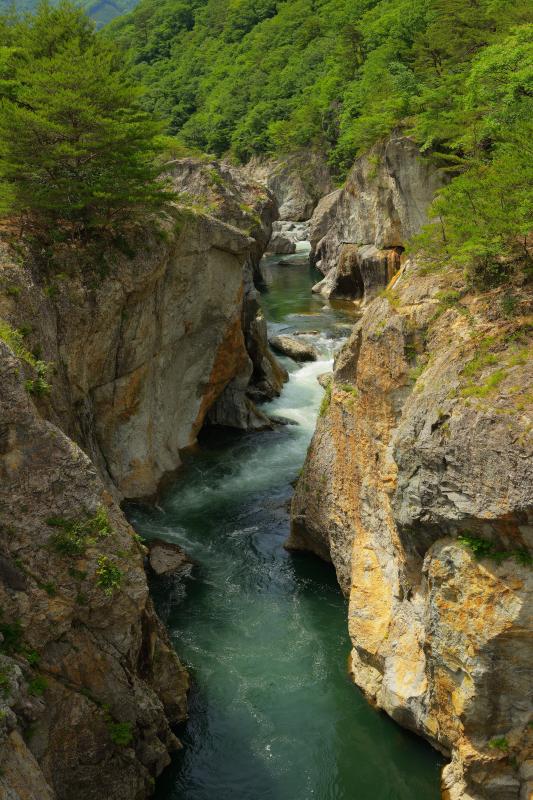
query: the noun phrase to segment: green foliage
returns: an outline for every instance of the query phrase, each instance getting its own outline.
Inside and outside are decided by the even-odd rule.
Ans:
[[[500,305],[502,313],[504,317],[509,318],[513,317],[516,313],[518,309],[519,303],[519,298],[511,293],[506,293],[502,298]]]
[[[351,384],[341,384],[340,389],[344,392],[349,394],[353,397],[356,398],[358,395],[358,391],[356,387]]]
[[[36,365],[35,367],[37,374],[35,378],[27,380],[25,384],[26,391],[30,394],[36,397],[42,397],[48,394],[51,390],[51,386],[46,379],[48,371],[48,365],[40,361],[36,361]]]
[[[531,566],[533,560],[529,551],[524,549],[510,550],[498,550],[493,542],[482,538],[474,536],[465,530],[462,535],[458,537],[457,541],[465,546],[478,558],[488,558],[499,563],[509,558],[513,558],[518,563],[523,566]]]
[[[129,746],[133,740],[133,728],[131,723],[127,722],[116,723],[111,721],[107,723],[111,739],[113,743],[119,746]]]
[[[0,652],[4,653],[9,655],[20,651],[22,647],[22,636],[23,634],[22,627],[19,621],[8,623],[3,621],[3,614],[0,613],[0,633],[3,638],[3,640],[0,645]]]
[[[43,695],[47,688],[48,684],[46,679],[42,676],[36,676],[29,684],[29,690],[30,694],[38,697]]]
[[[160,149],[156,140],[162,129],[161,123],[140,108],[141,91],[131,80],[116,49],[103,38],[97,37],[91,24],[81,11],[64,1],[54,8],[42,0],[34,16],[15,20],[8,28],[14,55],[8,60],[4,51],[0,80],[10,80],[10,92],[0,96],[0,215],[19,220],[22,227],[41,239],[60,241],[119,229],[137,208],[159,209],[170,196],[158,176],[157,156]]]
[[[8,672],[4,670],[0,670],[0,697],[4,698],[8,697],[11,691],[11,683]]]
[[[507,738],[502,736],[503,737],[496,737],[489,741],[489,746],[490,748],[499,750],[505,752],[509,750],[509,744]]]
[[[95,515],[84,520],[69,520],[59,517],[52,517],[47,520],[47,526],[58,529],[51,537],[51,545],[59,554],[72,557],[77,557],[84,554],[87,546],[94,544],[98,539],[108,536],[113,532],[106,509],[101,505]]]
[[[319,417],[324,417],[328,410],[331,402],[332,394],[332,387],[331,383],[327,385],[324,393],[319,410]]]
[[[473,282],[488,286],[506,280],[515,260],[532,260],[527,238],[531,222],[533,63],[533,19],[530,2],[520,0],[370,0],[142,0],[132,13],[112,24],[108,35],[124,47],[139,81],[146,85],[145,107],[169,118],[171,131],[187,146],[245,161],[255,154],[277,155],[307,147],[327,151],[334,173],[342,178],[358,155],[395,130],[409,133],[452,179],[436,199],[433,211],[438,224],[429,227],[415,245],[427,254],[465,267]],[[379,167],[378,155],[370,153],[370,180]]]
[[[119,746],[129,746],[133,740],[133,725],[129,722],[116,722],[111,715],[109,706],[105,703],[102,707],[104,718],[108,728],[112,742]],[[93,698],[87,690],[84,692],[86,696],[94,702],[99,702]]]
[[[106,595],[112,595],[114,591],[119,589],[122,584],[123,574],[121,571],[107,556],[101,555],[98,559],[98,567],[96,571],[97,577],[97,585],[103,590]]]

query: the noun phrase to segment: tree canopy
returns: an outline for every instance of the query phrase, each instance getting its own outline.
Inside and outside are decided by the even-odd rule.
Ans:
[[[256,154],[275,155],[311,146],[326,152],[334,172],[341,180],[357,156],[396,129],[412,136],[454,179],[434,205],[445,237],[438,247],[471,264],[507,258],[520,240],[527,253],[527,233],[531,225],[531,145],[533,130],[533,10],[528,0],[142,0],[132,13],[114,22],[107,33],[126,50],[137,78],[147,86],[146,106],[169,119],[170,130],[190,146],[243,161]]]
[[[122,63],[122,59],[106,40],[96,35],[93,25],[81,11],[65,2],[54,8],[43,1],[33,17],[3,19],[3,44],[0,48],[0,215],[14,218],[41,234],[67,230],[76,234],[112,228],[122,223],[135,209],[159,208],[167,198],[164,186],[158,179],[157,142],[163,126],[140,106],[141,92],[133,83]]]

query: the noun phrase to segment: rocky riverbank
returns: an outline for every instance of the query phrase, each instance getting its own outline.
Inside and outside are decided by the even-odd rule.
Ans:
[[[91,253],[67,247],[55,253],[53,264],[6,240],[2,246],[0,309],[0,478],[0,792],[11,800],[136,799],[146,798],[179,742],[171,728],[186,718],[188,677],[153,609],[143,565],[146,552],[118,507],[118,501],[153,494],[163,476],[180,465],[180,450],[192,444],[204,423],[253,428],[270,424],[253,402],[278,395],[286,375],[270,352],[253,279],[277,213],[275,199],[266,191],[223,165],[185,159],[168,167],[181,201],[163,220],[125,231],[124,240]]]
[[[337,292],[346,262],[359,288],[350,294],[366,299],[365,312],[336,360],[334,376],[326,391],[317,428],[293,502],[290,548],[311,551],[334,564],[341,587],[349,599],[348,623],[352,643],[351,672],[369,699],[403,725],[424,736],[451,759],[443,774],[443,796],[449,800],[525,800],[533,790],[530,722],[532,572],[532,406],[531,318],[533,298],[522,275],[513,286],[480,292],[468,286],[460,272],[399,258],[384,272],[375,264],[366,279],[365,247],[383,247],[383,263],[391,265],[391,249],[400,248],[425,218],[424,198],[430,198],[436,183],[426,166],[402,159],[392,175],[390,155],[401,145],[395,142],[385,147],[386,176],[377,167],[376,184],[364,180],[372,162],[363,158],[354,168],[346,189],[320,204],[314,220],[322,213],[323,227],[313,238],[314,253],[329,285]],[[371,298],[397,272],[387,290]],[[360,192],[349,189],[362,180]]]

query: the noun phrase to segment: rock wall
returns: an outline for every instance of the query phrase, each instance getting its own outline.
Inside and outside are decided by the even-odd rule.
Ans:
[[[271,195],[222,165],[187,159],[168,168],[177,190],[189,194],[162,219],[125,231],[123,240],[93,249],[57,247],[52,261],[43,253],[32,259],[27,250],[0,241],[0,797],[11,800],[142,800],[152,792],[154,782],[180,744],[171,727],[185,719],[188,678],[150,601],[143,564],[146,553],[116,503],[121,499],[153,494],[162,476],[180,465],[180,451],[192,443],[204,422],[247,428],[272,424],[253,404],[279,392],[286,376],[270,351],[253,279],[278,209]],[[49,365],[45,378],[36,359]]]
[[[339,189],[322,198],[313,215],[310,228],[311,260],[326,277],[315,289],[328,297],[342,297],[371,299],[386,285],[399,266],[399,260],[405,244],[427,221],[427,211],[437,189],[443,185],[443,176],[429,160],[422,157],[416,144],[407,137],[394,136],[376,145],[367,154],[356,160],[343,189]]]
[[[335,372],[293,501],[290,548],[309,550],[334,563],[340,584],[349,599],[349,630],[353,646],[351,666],[354,679],[370,700],[400,723],[425,737],[452,759],[443,774],[443,796],[449,800],[526,800],[532,791],[531,688],[533,497],[532,384],[531,295],[522,286],[513,317],[505,316],[502,289],[479,295],[466,290],[460,275],[407,262],[393,287],[370,303],[336,361]]]
[[[55,365],[50,404],[50,417],[86,451],[121,499],[153,495],[163,475],[180,465],[180,450],[192,445],[209,412],[218,404],[214,421],[246,429],[270,424],[248,397],[249,388],[258,400],[276,396],[286,376],[269,350],[252,273],[267,242],[276,205],[261,189],[252,187],[257,204],[243,209],[243,196],[234,183],[231,187],[239,213],[236,220],[222,203],[209,205],[209,213],[197,207],[177,209],[158,231],[153,225],[129,233],[126,253],[115,249],[100,255],[101,262],[88,264],[86,270],[67,253],[59,270],[43,277],[37,269],[15,263],[6,252],[1,281],[17,290],[0,298],[0,316],[17,328],[28,330],[28,346],[42,348],[42,359]],[[182,168],[188,181],[191,171],[186,163]],[[246,232],[234,226],[233,221],[249,228]],[[195,162],[196,174],[204,166]]]
[[[263,159],[253,158],[246,167],[246,173],[254,180],[267,187],[275,197],[279,208],[279,217],[280,221],[303,222],[309,220],[319,200],[332,190],[332,181],[328,165],[323,155],[316,151],[304,150],[281,159]]]
[[[155,778],[170,761],[169,753],[180,746],[170,727],[185,719],[188,679],[154,611],[148,592],[143,565],[143,549],[88,458],[61,429],[46,419],[46,406],[29,395],[25,380],[31,380],[32,370],[0,341],[0,694],[0,796],[9,800],[100,800],[139,800],[150,794]]]

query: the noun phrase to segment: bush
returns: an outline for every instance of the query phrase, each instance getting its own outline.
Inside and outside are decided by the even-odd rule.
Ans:
[[[43,695],[47,688],[48,684],[46,679],[42,676],[38,676],[29,683],[29,692],[33,695],[39,697]]]
[[[113,743],[119,746],[128,746],[133,740],[133,733],[132,724],[128,722],[115,723],[115,722],[108,721],[108,728],[110,733],[110,737]]]
[[[101,555],[98,559],[98,567],[96,571],[97,577],[97,585],[103,590],[105,595],[112,595],[114,591],[120,588],[123,578],[123,573],[107,556]]]
[[[88,545],[95,543],[97,539],[106,537],[111,534],[112,530],[107,511],[102,505],[97,511],[95,515],[84,520],[69,520],[59,517],[52,517],[47,520],[47,526],[59,529],[51,538],[51,543],[54,549],[60,554],[73,557],[83,555]]]

